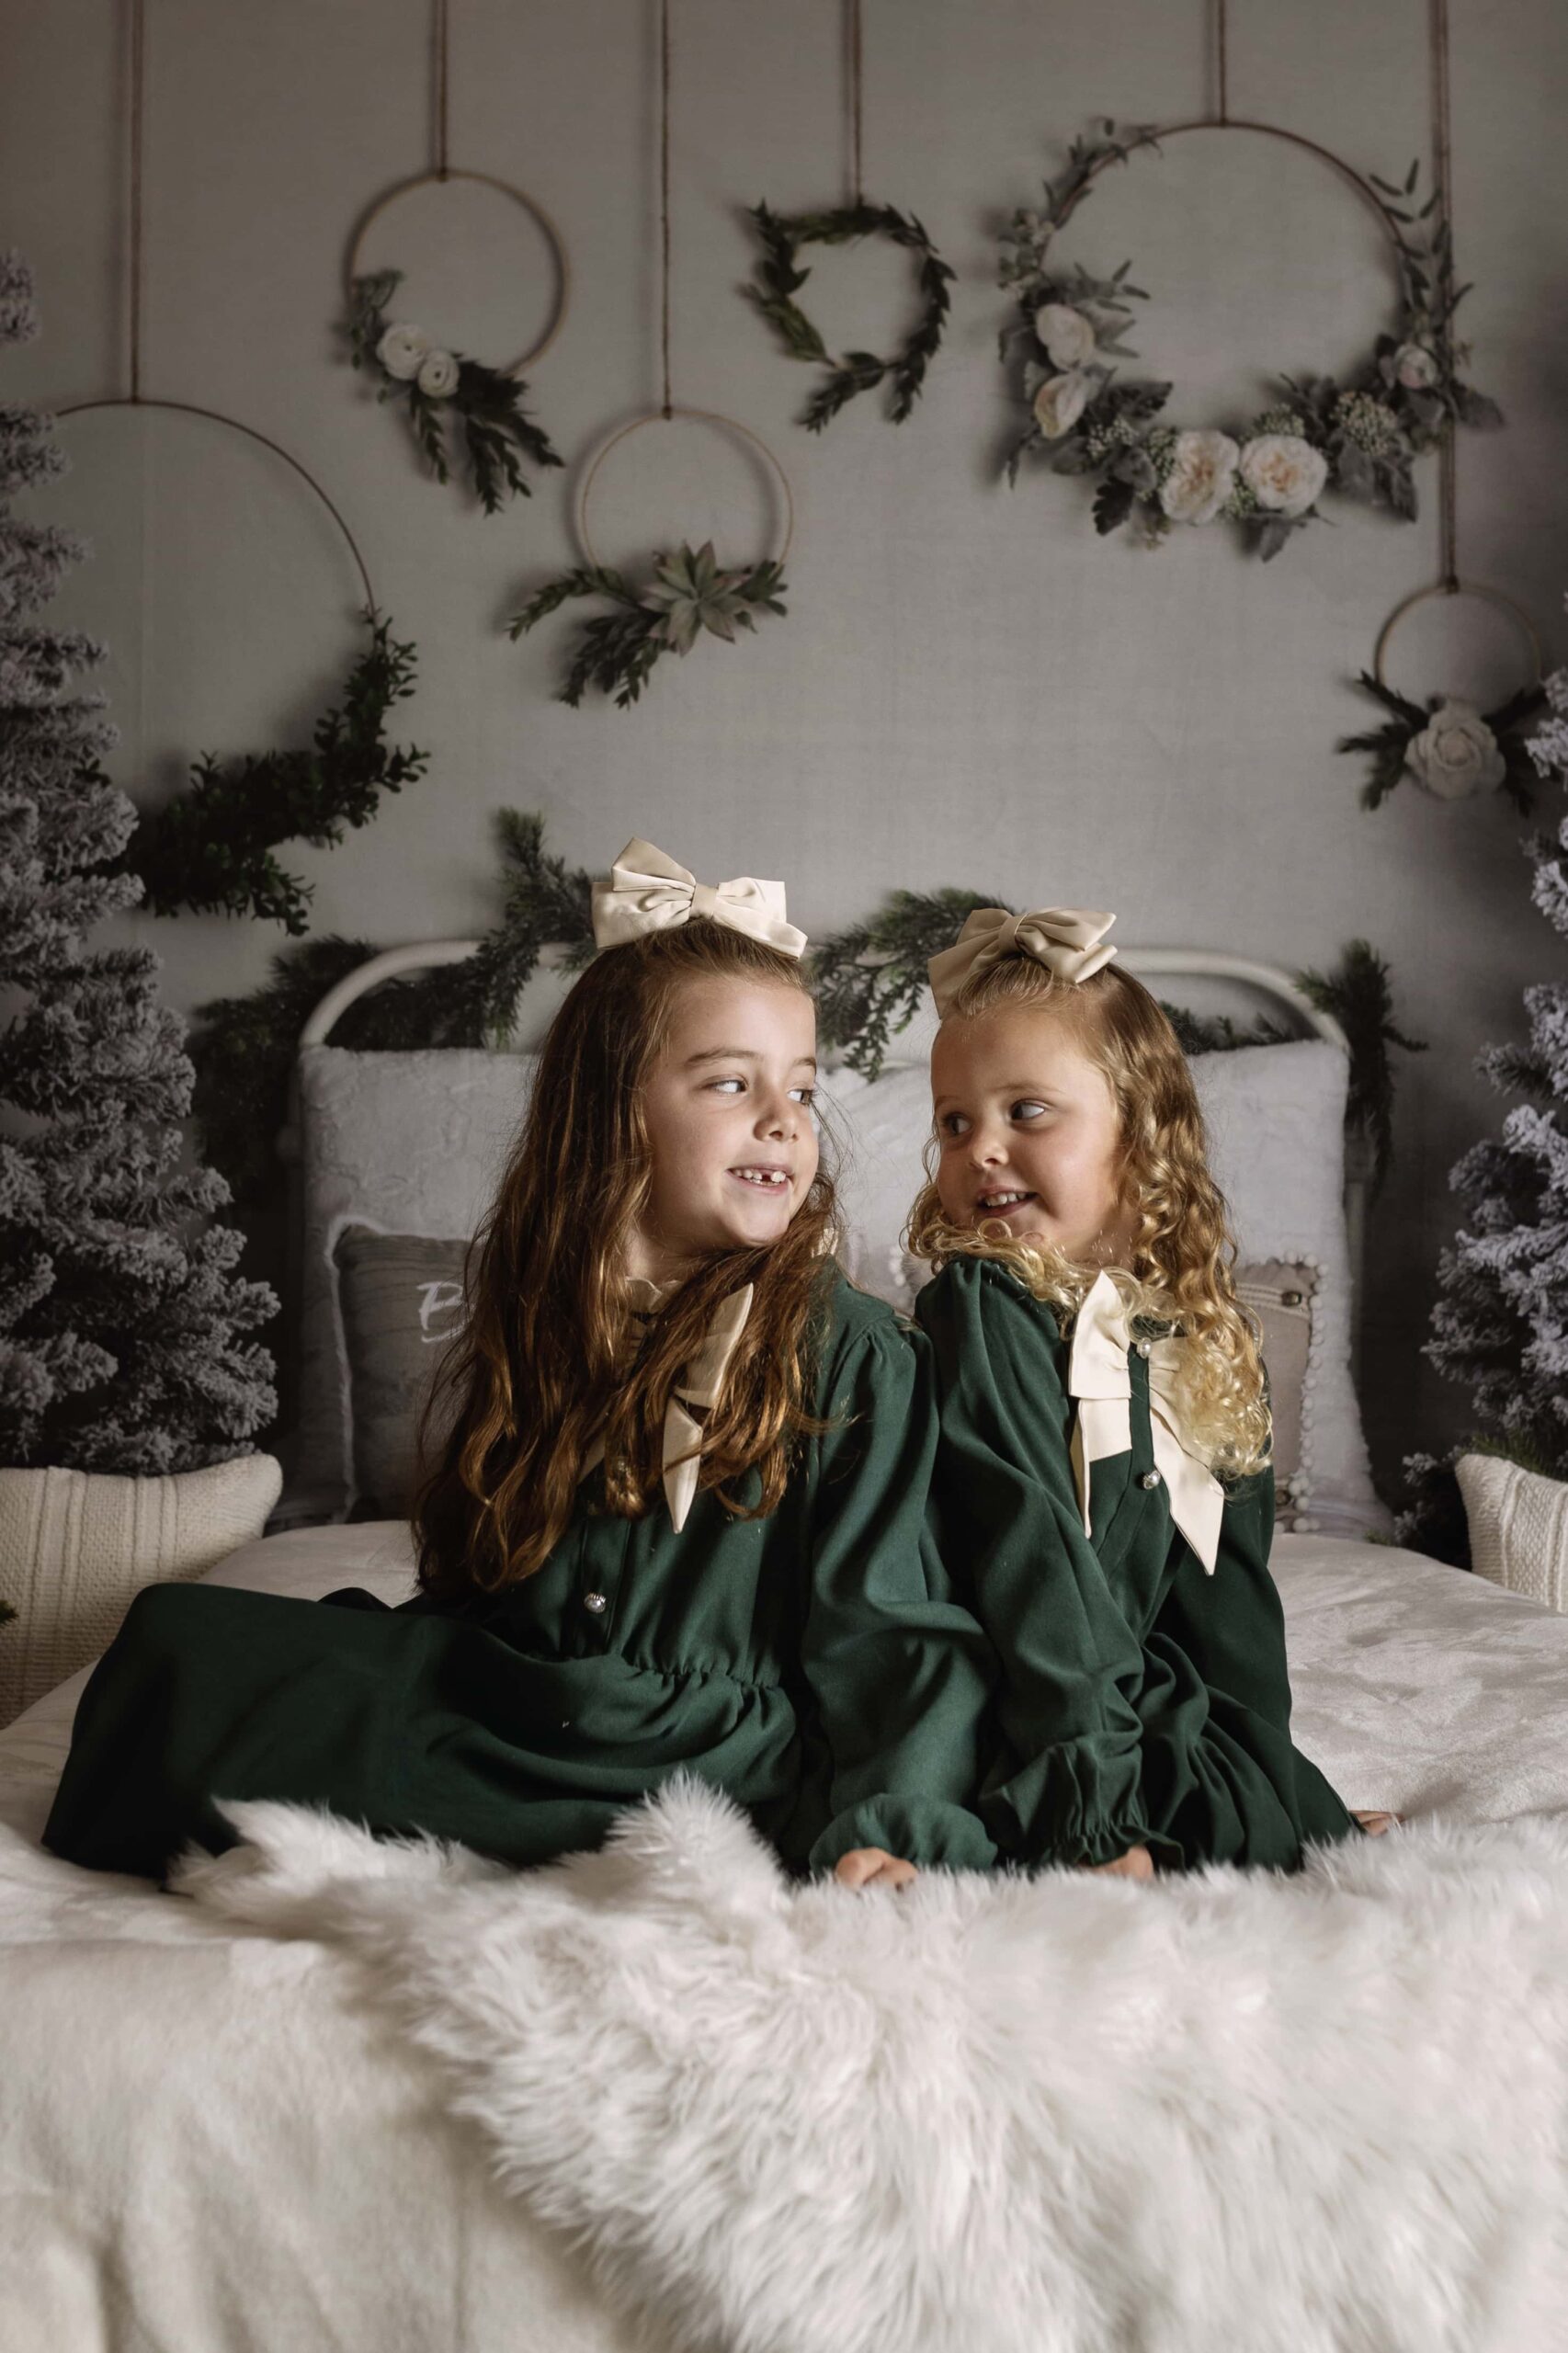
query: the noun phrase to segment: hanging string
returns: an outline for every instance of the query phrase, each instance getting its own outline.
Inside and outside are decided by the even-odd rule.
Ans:
[[[671,43],[670,0],[660,0],[660,59],[661,131],[660,170],[661,212],[662,414],[667,421],[672,415],[670,343],[671,335],[671,238],[670,188]]]
[[[851,198],[857,207],[863,202],[863,48],[861,0],[846,0],[846,69],[849,107]]]
[[[1215,0],[1215,58],[1218,101],[1217,121],[1222,126],[1229,123],[1228,0]]]
[[[449,0],[434,0],[434,107],[436,124],[437,176],[443,182],[449,177]]]
[[[129,313],[131,401],[140,402],[142,256],[144,69],[145,41],[144,0],[133,0],[131,26],[130,159],[131,172],[129,284]]]
[[[1447,273],[1450,286],[1458,282],[1452,239],[1452,159],[1449,36],[1447,0],[1430,0],[1434,175],[1438,215],[1447,231]],[[1459,590],[1457,543],[1457,422],[1450,415],[1439,444],[1439,573],[1443,587],[1451,594]],[[1443,330],[1452,344],[1452,319]]]

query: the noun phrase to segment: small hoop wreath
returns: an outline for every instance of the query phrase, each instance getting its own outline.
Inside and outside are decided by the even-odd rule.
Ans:
[[[1469,349],[1454,338],[1452,315],[1468,287],[1455,285],[1450,232],[1437,193],[1413,210],[1419,168],[1414,164],[1402,186],[1362,176],[1328,150],[1291,131],[1233,119],[1118,131],[1107,120],[1094,139],[1074,141],[1064,173],[1046,186],[1041,208],[1017,210],[1003,236],[999,283],[1015,294],[1018,315],[1000,335],[1002,362],[1016,370],[1031,421],[1005,460],[1010,483],[1026,457],[1044,457],[1057,472],[1098,476],[1093,518],[1101,536],[1133,519],[1153,544],[1175,525],[1226,520],[1240,526],[1266,562],[1319,514],[1318,500],[1326,489],[1410,521],[1417,513],[1412,463],[1456,425],[1500,426],[1501,410],[1459,378]],[[1051,244],[1107,166],[1197,131],[1246,131],[1300,147],[1337,172],[1373,210],[1394,250],[1400,288],[1397,318],[1342,385],[1330,376],[1278,377],[1279,397],[1236,432],[1177,427],[1162,420],[1174,387],[1169,382],[1120,381],[1108,360],[1137,356],[1121,338],[1146,290],[1129,282],[1129,262],[1103,278],[1076,265],[1064,271],[1049,256]]]
[[[1383,727],[1339,739],[1338,752],[1369,755],[1372,765],[1359,798],[1366,808],[1379,807],[1407,774],[1435,798],[1449,801],[1494,790],[1522,813],[1530,812],[1537,773],[1523,730],[1546,706],[1540,639],[1528,616],[1512,598],[1489,585],[1453,579],[1419,589],[1395,608],[1379,634],[1371,670],[1359,673],[1357,683],[1392,715]],[[1528,647],[1530,665],[1529,682],[1504,703],[1484,714],[1464,698],[1437,695],[1423,705],[1399,693],[1386,681],[1385,662],[1389,644],[1401,621],[1422,603],[1438,597],[1464,597],[1487,603],[1508,618]]]
[[[636,702],[656,661],[666,653],[687,654],[703,631],[732,643],[738,630],[751,631],[761,612],[785,613],[783,567],[793,541],[794,503],[789,479],[779,460],[759,434],[723,413],[670,405],[632,419],[608,438],[584,472],[574,508],[575,532],[585,563],[539,589],[506,626],[514,642],[570,598],[594,597],[608,599],[614,609],[582,622],[577,645],[557,699],[577,708],[589,686],[613,697],[619,708]],[[741,438],[768,467],[779,491],[785,527],[778,554],[739,569],[720,567],[710,540],[695,551],[684,541],[676,553],[653,552],[635,583],[600,561],[588,529],[588,506],[594,484],[606,460],[621,442],[648,426],[677,417],[714,426]]]
[[[922,391],[927,367],[939,348],[949,308],[949,288],[956,272],[939,258],[920,221],[893,208],[861,201],[826,211],[779,216],[761,202],[747,211],[762,246],[753,283],[743,289],[747,300],[777,331],[784,349],[795,359],[825,365],[829,372],[810,398],[798,421],[818,433],[855,397],[890,381],[892,396],[887,415],[895,424],[906,420]],[[811,273],[798,265],[801,248],[812,244],[841,245],[874,234],[918,255],[917,281],[922,301],[920,321],[897,354],[889,359],[858,349],[833,360],[818,330],[793,299]]]
[[[522,409],[528,387],[518,372],[548,350],[564,322],[570,290],[569,266],[562,240],[548,212],[526,192],[488,174],[450,168],[419,175],[399,183],[373,204],[356,228],[346,265],[348,312],[346,324],[352,366],[379,375],[378,402],[404,399],[415,442],[437,482],[449,481],[448,418],[460,418],[474,488],[487,515],[496,514],[508,494],[532,494],[520,461],[524,457],[539,467],[559,467],[564,462],[543,431]],[[388,310],[403,274],[392,267],[360,275],[358,266],[361,247],[372,225],[391,205],[419,188],[457,180],[492,188],[527,212],[543,233],[555,261],[555,298],[545,327],[534,344],[501,369],[494,368],[436,345],[423,328],[410,322],[389,320]]]

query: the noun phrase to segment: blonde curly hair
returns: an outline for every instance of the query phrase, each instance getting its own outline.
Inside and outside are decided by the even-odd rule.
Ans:
[[[1114,962],[1082,983],[1064,983],[1030,957],[1015,955],[967,980],[948,1010],[943,1027],[967,1023],[1001,1006],[1026,1005],[1070,1027],[1074,1041],[1111,1086],[1120,1120],[1122,1197],[1139,1213],[1130,1267],[1108,1269],[1130,1313],[1167,1326],[1185,1341],[1175,1386],[1186,1433],[1216,1473],[1234,1480],[1264,1469],[1270,1460],[1271,1423],[1256,1326],[1236,1296],[1233,1270],[1237,1252],[1225,1202],[1208,1167],[1205,1128],[1190,1070],[1170,1021],[1147,988]],[[935,1136],[926,1152],[927,1180],[910,1213],[906,1243],[912,1254],[938,1267],[962,1255],[991,1258],[1010,1267],[1036,1297],[1053,1306],[1065,1332],[1100,1268],[1082,1266],[1044,1240],[1014,1238],[998,1222],[959,1228],[946,1219],[935,1183]]]

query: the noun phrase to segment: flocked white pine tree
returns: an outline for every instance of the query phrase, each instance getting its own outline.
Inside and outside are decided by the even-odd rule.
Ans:
[[[273,1291],[233,1274],[244,1239],[212,1218],[230,1198],[215,1171],[177,1168],[194,1076],[178,1016],[159,1001],[158,960],[144,948],[89,950],[85,936],[100,919],[140,900],[142,881],[114,870],[137,814],[99,765],[115,737],[100,696],[74,683],[104,652],[93,639],[34,620],[86,548],[74,533],[13,515],[13,495],[48,484],[67,470],[50,417],[26,405],[0,407],[0,1464],[151,1475],[198,1469],[246,1453],[276,1408],[273,1358],[246,1335],[278,1312]],[[37,334],[30,273],[18,254],[0,252],[0,346]]]
[[[1496,1451],[1556,1479],[1568,1478],[1568,980],[1540,983],[1525,991],[1529,1042],[1485,1048],[1476,1064],[1500,1091],[1525,1097],[1507,1113],[1499,1135],[1473,1144],[1453,1167],[1449,1183],[1466,1200],[1464,1226],[1438,1262],[1439,1290],[1425,1352],[1444,1376],[1471,1389],[1475,1429],[1464,1445]],[[1401,1539],[1457,1557],[1463,1537],[1451,1467],[1425,1453],[1406,1458],[1414,1500],[1398,1527]],[[1529,837],[1533,903],[1559,934],[1568,938],[1568,813],[1560,813],[1554,831]],[[1528,747],[1541,775],[1561,789],[1568,789],[1568,670],[1559,670],[1546,682],[1551,713]]]

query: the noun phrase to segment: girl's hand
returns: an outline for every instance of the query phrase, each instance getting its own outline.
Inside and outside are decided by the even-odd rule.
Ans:
[[[1403,1824],[1405,1818],[1399,1813],[1385,1810],[1369,1810],[1351,1809],[1354,1817],[1369,1836],[1381,1836],[1397,1824]]]
[[[869,1847],[848,1851],[836,1863],[833,1876],[838,1883],[857,1889],[878,1886],[900,1890],[918,1877],[916,1867],[879,1848]]]
[[[1146,1845],[1137,1844],[1118,1859],[1097,1865],[1082,1864],[1076,1867],[1087,1871],[1124,1876],[1142,1881],[1151,1881],[1155,1875],[1151,1855]]]

